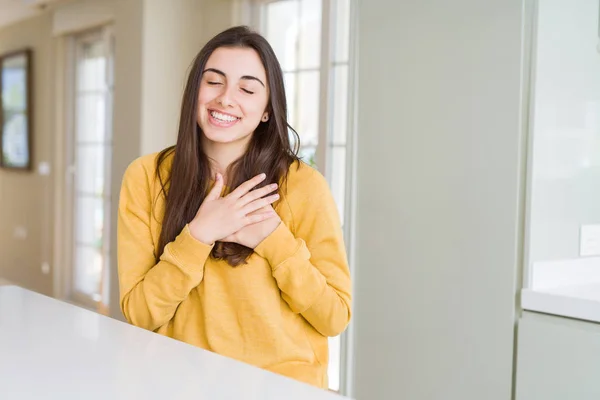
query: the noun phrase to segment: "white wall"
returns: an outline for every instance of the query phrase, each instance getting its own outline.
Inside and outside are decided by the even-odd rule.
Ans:
[[[539,2],[535,79],[535,113],[533,119],[533,173],[530,230],[530,251],[529,258],[531,262],[575,258],[579,256],[580,225],[600,223],[600,57],[596,48],[598,41],[598,0],[545,0]]]
[[[520,132],[520,90],[522,2],[518,0],[432,0],[428,1],[362,0],[359,4],[358,206],[357,257],[355,288],[355,397],[359,399],[413,399],[508,400],[511,396],[516,283],[521,204],[519,200],[524,170],[521,161],[523,137]]]

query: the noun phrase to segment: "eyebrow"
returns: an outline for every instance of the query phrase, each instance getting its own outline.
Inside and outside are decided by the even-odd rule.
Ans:
[[[264,83],[258,78],[253,76],[248,75],[244,75],[239,79],[248,80],[253,80],[257,81],[264,87],[266,87]],[[203,71],[203,74],[207,72],[213,72],[220,75],[226,78],[226,74],[224,72],[214,68],[208,68]]]

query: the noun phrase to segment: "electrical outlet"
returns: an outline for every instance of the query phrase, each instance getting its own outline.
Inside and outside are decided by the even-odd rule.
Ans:
[[[48,275],[50,272],[50,267],[49,263],[45,262],[43,264],[42,262],[41,270],[44,275]]]
[[[42,176],[46,176],[50,175],[51,170],[50,165],[48,162],[40,162],[38,165],[38,174]]]
[[[23,226],[17,226],[14,228],[13,235],[13,236],[15,239],[24,240],[27,238],[28,234],[27,228]]]
[[[600,256],[600,224],[593,225],[582,225],[580,233],[580,256]]]

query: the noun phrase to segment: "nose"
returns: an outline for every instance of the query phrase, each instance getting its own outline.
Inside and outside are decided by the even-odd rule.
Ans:
[[[233,106],[234,102],[230,87],[225,87],[217,99],[217,102],[223,106],[224,107],[229,107]]]

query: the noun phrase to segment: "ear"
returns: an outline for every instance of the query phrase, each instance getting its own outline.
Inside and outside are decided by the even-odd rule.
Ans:
[[[267,122],[269,118],[269,116],[267,112],[265,112],[262,117],[261,120],[263,122]]]

